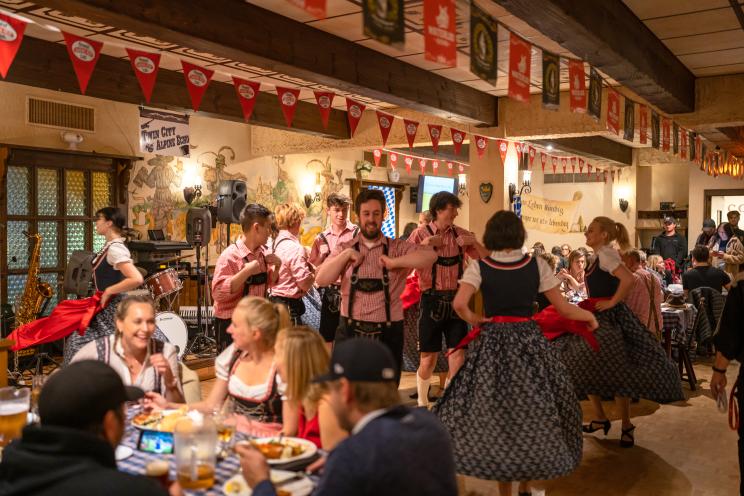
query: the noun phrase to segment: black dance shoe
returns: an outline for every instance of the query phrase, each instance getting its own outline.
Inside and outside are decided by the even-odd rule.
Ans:
[[[603,429],[605,435],[607,435],[611,427],[611,422],[608,420],[601,421],[597,420],[593,420],[587,425],[583,425],[581,430],[585,433],[592,433]]]
[[[620,445],[621,447],[626,448],[634,447],[635,442],[634,441],[634,432],[635,426],[631,426],[630,428],[621,430]]]

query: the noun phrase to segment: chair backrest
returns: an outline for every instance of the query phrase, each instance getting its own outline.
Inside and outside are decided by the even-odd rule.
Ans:
[[[690,291],[690,299],[698,311],[695,324],[693,328],[700,342],[704,342],[712,337],[716,329],[722,313],[725,302],[725,298],[715,289],[708,287],[700,287]]]

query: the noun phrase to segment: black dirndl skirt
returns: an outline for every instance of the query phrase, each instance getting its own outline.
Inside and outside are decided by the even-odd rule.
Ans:
[[[403,361],[402,370],[406,372],[417,372],[420,360],[420,353],[418,347],[418,331],[420,308],[420,303],[417,303],[404,310],[404,340]],[[448,362],[444,351],[438,354],[436,363],[434,373],[448,372]],[[446,351],[447,347],[443,336],[443,342],[442,349]]]
[[[484,324],[476,341],[471,344],[465,363],[432,409],[451,434],[457,473],[484,479],[503,481],[544,480],[567,475],[578,466],[582,454],[581,411],[570,379],[558,352],[552,347],[534,322]]]
[[[559,351],[573,382],[577,397],[584,400],[590,393],[601,397],[620,396],[646,399],[660,403],[668,403],[685,399],[677,369],[653,335],[638,319],[623,302],[614,307],[595,314],[600,327],[593,332],[599,346],[599,351],[592,350],[584,339],[574,334],[566,334],[552,341],[552,346]]]

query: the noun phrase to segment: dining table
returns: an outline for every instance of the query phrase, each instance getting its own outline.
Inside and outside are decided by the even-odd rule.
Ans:
[[[691,351],[694,352],[695,343],[691,336],[697,312],[696,308],[692,304],[686,303],[684,307],[672,306],[662,302],[661,308],[663,325],[664,343],[668,356],[671,356],[671,349],[672,343],[679,343],[686,344]]]

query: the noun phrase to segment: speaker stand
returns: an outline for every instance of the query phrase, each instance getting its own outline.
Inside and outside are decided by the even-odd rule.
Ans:
[[[212,349],[217,347],[216,341],[207,335],[205,329],[202,325],[202,291],[204,282],[201,273],[201,238],[194,240],[196,255],[197,294],[196,318],[197,320],[197,334],[187,346],[184,355],[193,354],[201,357],[205,355],[212,356]]]

